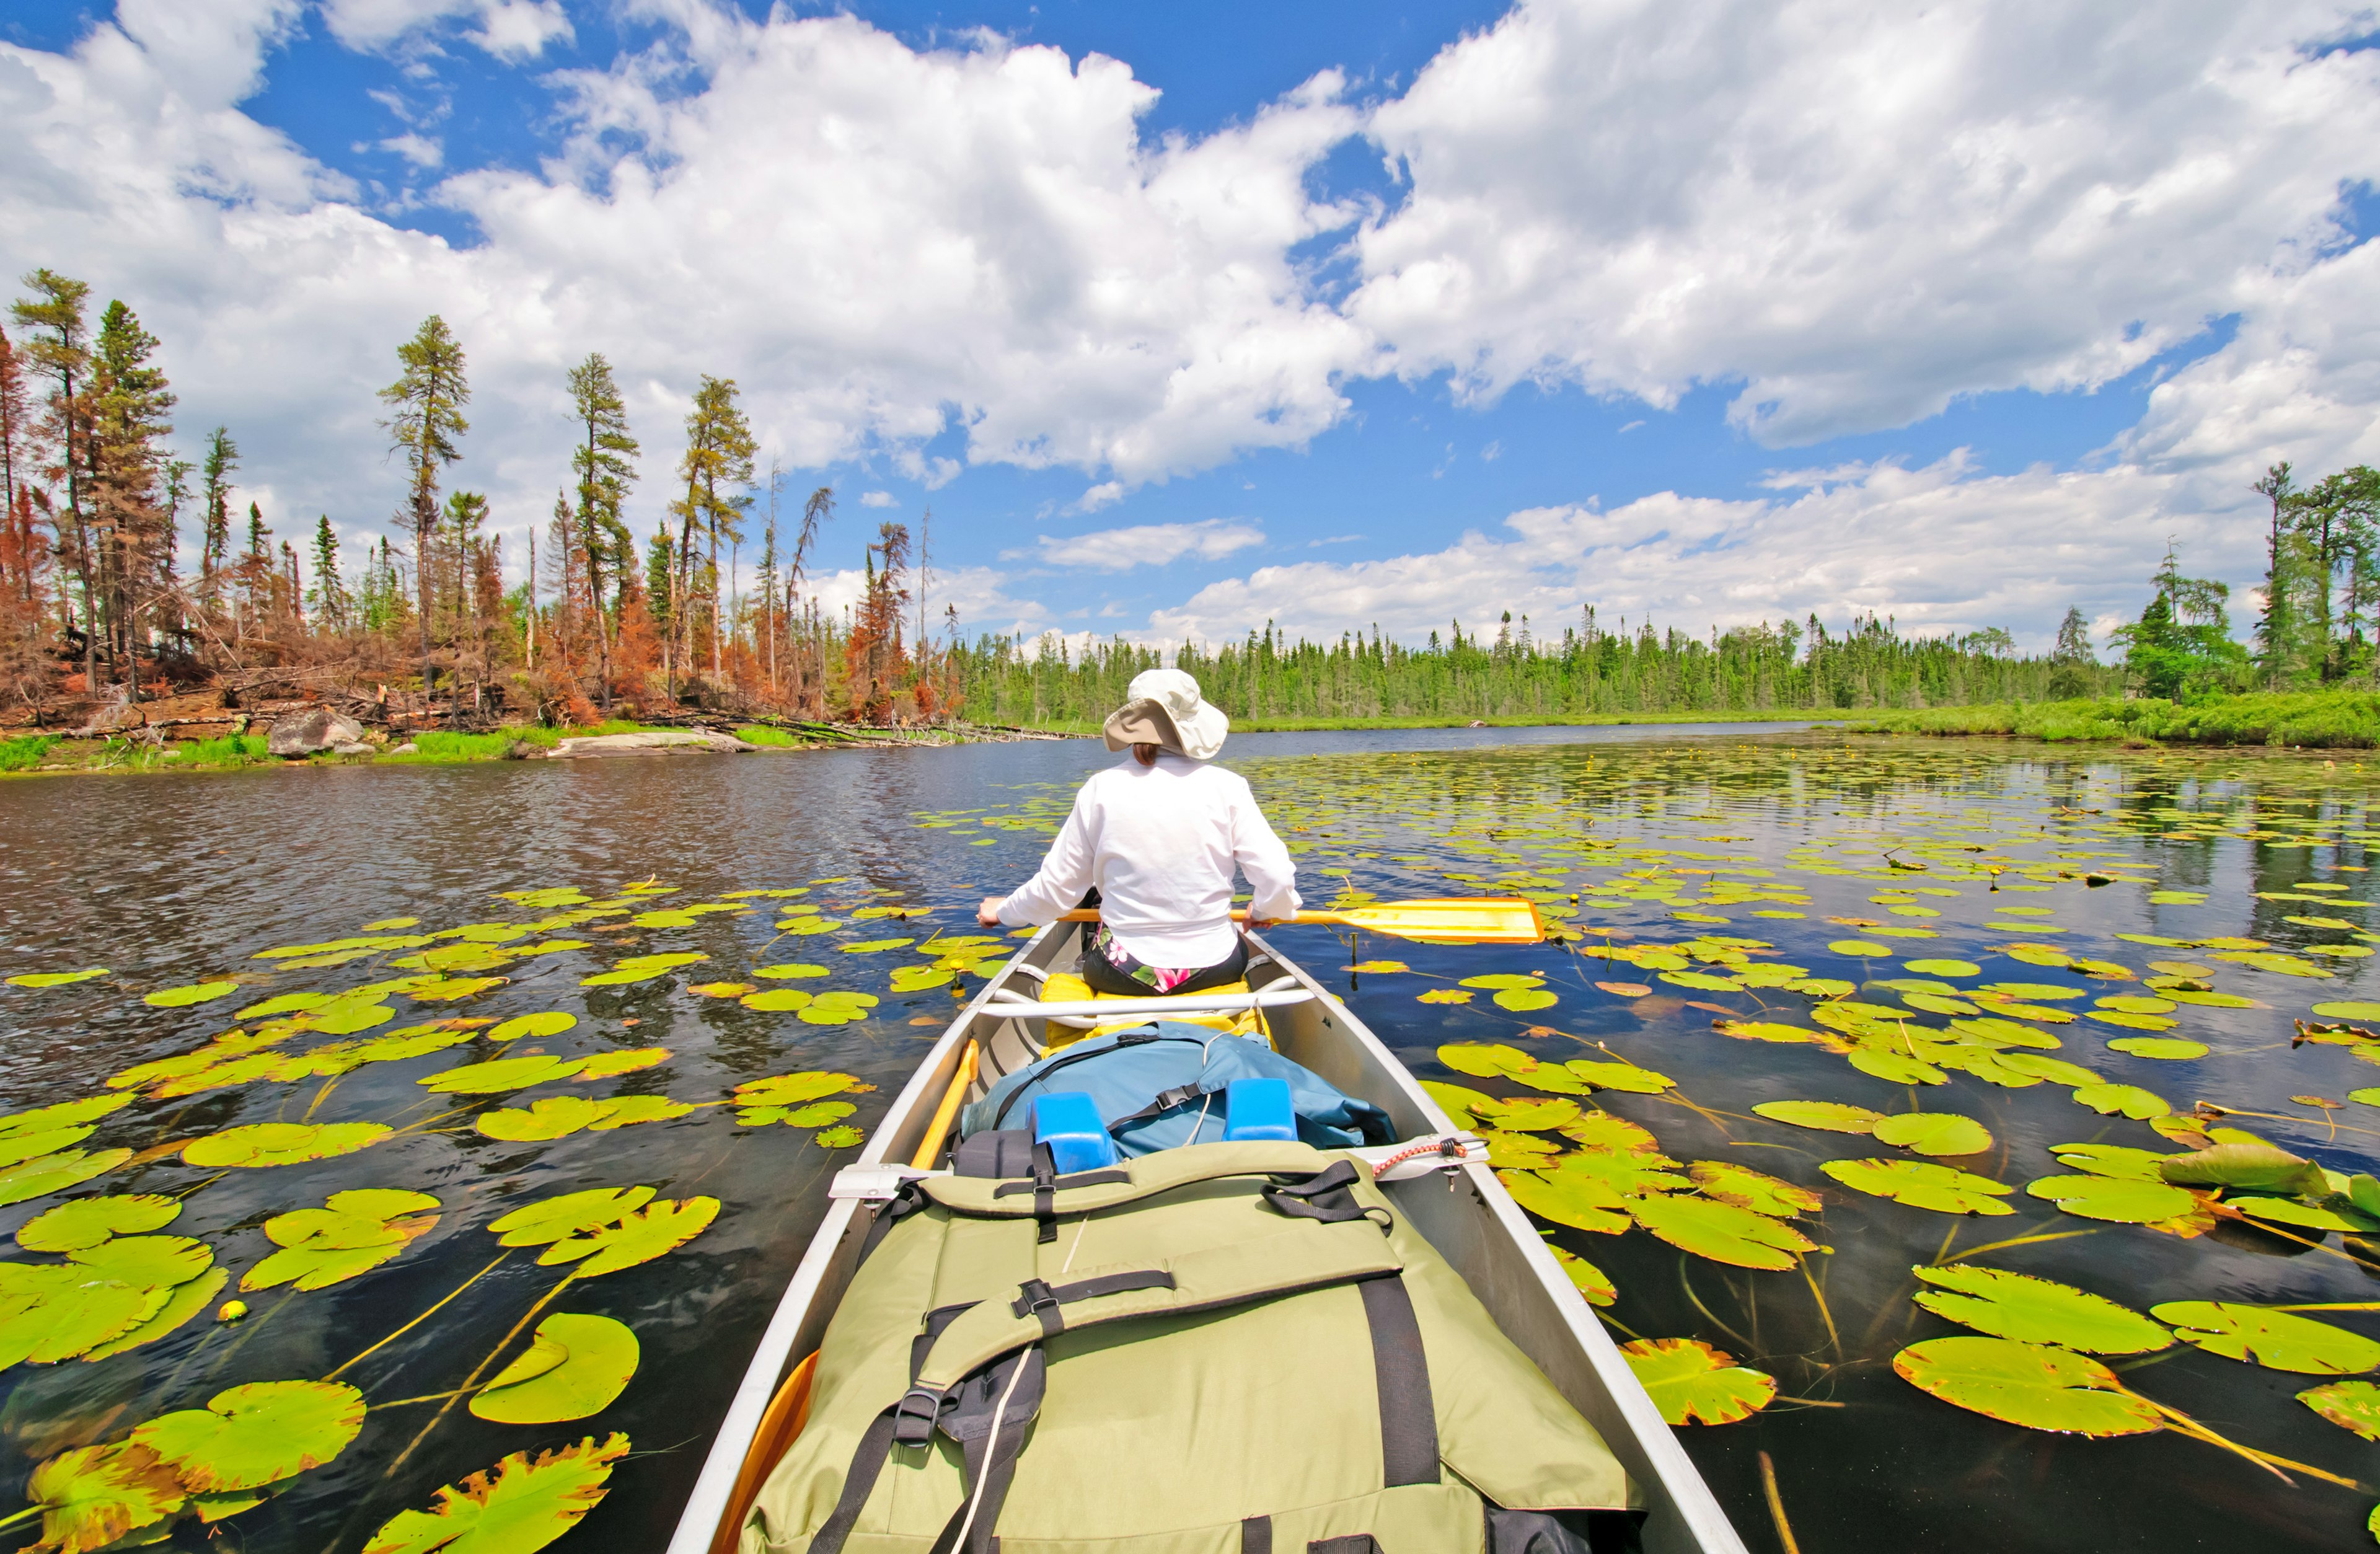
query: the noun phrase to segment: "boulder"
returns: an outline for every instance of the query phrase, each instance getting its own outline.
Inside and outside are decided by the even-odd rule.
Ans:
[[[365,730],[354,720],[326,708],[318,708],[303,713],[276,720],[268,737],[268,752],[275,757],[300,758],[325,751],[346,754],[369,752],[372,747],[365,741]]]
[[[574,759],[613,756],[689,753],[739,753],[756,750],[758,747],[729,735],[700,729],[682,731],[655,731],[565,738],[552,750],[551,759]]]

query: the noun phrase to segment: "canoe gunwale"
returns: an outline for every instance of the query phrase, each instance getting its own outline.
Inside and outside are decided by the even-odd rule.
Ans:
[[[1471,1286],[1499,1324],[1600,1433],[1649,1502],[1643,1543],[1647,1554],[1746,1554],[1744,1544],[1610,1337],[1507,1190],[1484,1163],[1468,1160],[1391,1182],[1385,1189]],[[710,1554],[755,1433],[773,1394],[799,1358],[815,1349],[857,1265],[868,1220],[858,1197],[834,1197],[778,1304],[718,1431],[668,1548],[668,1554]],[[1279,1049],[1344,1089],[1387,1106],[1401,1138],[1459,1133],[1394,1054],[1339,998],[1253,932],[1247,938],[1281,972],[1250,988],[1262,1001]],[[965,1006],[919,1064],[849,1171],[905,1165],[954,1074],[966,1041],[978,1038],[987,1062],[970,1087],[984,1091],[999,1078],[988,1061],[997,1035],[1012,1031],[1038,1049],[1012,993],[997,997],[1021,967],[1030,981],[1074,937],[1075,924],[1044,928]],[[1276,1002],[1292,986],[1305,996]]]

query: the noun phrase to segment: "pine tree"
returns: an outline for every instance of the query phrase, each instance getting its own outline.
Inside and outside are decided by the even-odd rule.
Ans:
[[[223,425],[209,433],[200,467],[202,514],[200,597],[212,608],[216,605],[223,574],[228,565],[230,541],[229,476],[238,466],[239,451]]]
[[[84,506],[88,479],[88,407],[78,386],[83,382],[90,361],[84,309],[90,287],[42,267],[21,278],[36,296],[16,301],[10,310],[16,323],[32,334],[25,349],[34,371],[54,382],[38,436],[55,459],[50,468],[64,480],[67,525],[71,528],[80,600],[86,694],[96,688],[98,647],[91,548]]]
[[[169,526],[161,501],[168,457],[162,442],[173,430],[165,418],[176,401],[164,373],[150,361],[158,344],[124,302],[114,299],[103,311],[91,367],[91,468],[94,478],[94,515],[104,540],[100,563],[111,676],[121,667],[132,699],[139,700],[140,603],[159,589],[170,553]]]
[[[272,556],[271,543],[272,530],[265,525],[259,504],[252,500],[249,505],[247,544],[237,569],[237,580],[243,595],[244,633],[256,631],[268,613],[270,608]]]
[[[722,488],[750,484],[757,444],[738,403],[735,380],[703,376],[686,423],[687,446],[677,471],[686,483],[685,495],[671,504],[670,513],[680,520],[671,611],[673,644],[682,636],[689,663],[693,656],[694,536],[698,524],[709,534],[710,568],[715,579],[718,544],[722,534],[740,539],[739,518],[754,499],[748,492],[736,493]],[[718,671],[718,602],[714,580],[710,601],[713,631],[713,673]],[[678,663],[673,649],[665,649],[664,668],[674,698]]]
[[[433,566],[431,552],[439,514],[437,497],[441,469],[462,456],[455,441],[469,430],[461,409],[469,400],[465,352],[441,316],[433,314],[425,320],[413,338],[397,348],[402,371],[398,381],[379,391],[379,397],[391,407],[391,417],[380,424],[391,435],[393,450],[405,457],[408,489],[398,516],[411,526],[416,540],[416,586],[419,598],[422,685],[425,698],[432,687]]]
[[[327,630],[345,630],[350,605],[339,569],[337,536],[326,514],[320,516],[312,546],[312,566],[316,584],[309,598],[319,625]]]
[[[25,461],[30,452],[30,413],[26,381],[26,355],[0,331],[0,515],[13,515],[18,509],[18,488],[31,473]]]
[[[2294,530],[2290,518],[2296,497],[2290,462],[2282,461],[2269,467],[2265,475],[2250,488],[2269,500],[2268,567],[2265,577],[2264,602],[2255,634],[2263,671],[2268,688],[2277,688],[2294,678],[2298,668],[2298,625],[2293,605],[2300,589],[2300,559],[2292,544]]]
[[[608,569],[617,578],[633,564],[633,541],[621,512],[626,493],[637,479],[635,459],[641,449],[632,435],[612,367],[601,353],[592,353],[568,373],[568,385],[583,435],[572,456],[577,481],[579,542],[584,549],[597,639],[599,703],[610,707],[612,674],[603,579]]]

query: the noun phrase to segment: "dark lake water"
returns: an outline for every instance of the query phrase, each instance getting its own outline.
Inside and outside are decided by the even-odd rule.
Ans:
[[[723,1101],[739,1083],[800,1071],[839,1071],[877,1086],[849,1122],[868,1126],[953,1011],[955,986],[892,993],[910,948],[844,954],[844,943],[972,932],[971,904],[1026,876],[1075,782],[1112,758],[1081,741],[925,750],[0,783],[0,976],[109,966],[110,977],[46,989],[0,986],[0,1111],[94,1096],[127,1066],[198,1049],[256,999],[385,980],[398,951],[326,969],[277,969],[257,951],[336,940],[395,917],[430,930],[541,916],[495,893],[575,886],[600,899],[639,880],[677,887],[656,909],[780,888],[844,925],[817,937],[778,938],[773,901],[673,928],[607,919],[566,930],[591,944],[513,964],[502,984],[457,1002],[398,1006],[390,1028],[453,1015],[575,1014],[567,1033],[363,1065],[334,1083],[260,1081],[132,1104],[85,1143],[143,1152],[104,1176],[0,1211],[1,1234],[65,1199],[101,1193],[186,1196],[169,1233],[200,1238],[236,1279],[273,1251],[264,1221],[353,1187],[403,1187],[437,1196],[439,1223],[387,1263],[320,1291],[258,1291],[239,1325],[198,1317],[170,1336],[97,1363],[21,1364],[0,1374],[0,1515],[18,1508],[33,1464],[245,1382],[323,1377],[452,1294],[435,1315],[342,1373],[373,1405],[353,1446],[224,1528],[237,1549],[355,1551],[388,1518],[507,1455],[622,1431],[633,1441],[603,1502],[561,1548],[658,1549],[842,1160],[806,1127],[743,1123]],[[2182,1062],[2107,1047],[2149,1032],[2080,1020],[2054,1026],[2060,1058],[2239,1126],[2345,1173],[2370,1170],[2380,1110],[2346,1099],[2380,1074],[2340,1046],[2289,1044],[2313,1002],[2372,996],[2362,930],[2364,924],[2372,777],[2352,762],[1669,728],[1238,735],[1227,751],[1296,849],[1306,897],[1534,892],[1599,942],[1631,945],[1734,935],[1887,1004],[1876,979],[2067,985],[2080,999],[2143,994],[2155,958],[2194,963],[2251,1007],[2180,1007],[2172,1035],[2209,1049]],[[2320,1380],[2179,1346],[2121,1369],[2128,1384],[2236,1442],[2371,1487],[2275,1472],[2173,1431],[2105,1440],[2036,1432],[1949,1407],[1897,1378],[1890,1361],[1908,1342],[1962,1330],[1912,1305],[1911,1267],[1992,1244],[1974,1263],[2067,1281],[2140,1309],[2175,1299],[2289,1305],[2380,1301],[2380,1251],[2224,1225],[2197,1236],[2072,1218],[2021,1188],[2061,1171],[2048,1146],[2090,1141],[2178,1151],[2143,1123],[2085,1110],[2063,1085],[1892,1085],[1816,1048],[1729,1038],[1714,1018],[1809,1019],[1803,993],[1683,988],[1562,944],[1500,951],[1408,945],[1307,927],[1275,933],[1426,1077],[1518,1095],[1439,1064],[1441,1043],[1510,1041],[1543,1057],[1616,1055],[1677,1080],[1670,1095],[1598,1094],[1680,1160],[1732,1159],[1824,1193],[1806,1269],[1757,1273],[1687,1256],[1644,1232],[1555,1235],[1611,1277],[1619,1337],[1698,1337],[1777,1378],[1781,1398],[1744,1423],[1681,1432],[1754,1548],[1783,1547],[1759,1478],[1765,1453],[1801,1550],[2361,1548],[2380,1482],[2368,1445],[2295,1400]],[[491,1220],[554,1193],[638,1184],[721,1201],[710,1228],[665,1257],[576,1283],[554,1307],[626,1322],[643,1347],[636,1379],[594,1418],[543,1427],[492,1424],[441,1404],[565,1271],[499,1249]],[[1951,1217],[1849,1191],[1820,1172],[1822,1162],[1897,1153],[1872,1139],[1792,1128],[1751,1112],[1782,1098],[1967,1114],[1992,1132],[1991,1152],[1950,1163],[2018,1187],[2007,1217]],[[246,1123],[301,1120],[397,1127],[373,1147],[301,1164],[213,1172],[153,1149]],[[538,1050],[567,1058],[660,1046],[667,1061],[618,1077],[480,1097],[434,1095],[418,1083],[461,1063]],[[566,1092],[698,1102],[690,1115],[537,1143],[485,1137],[474,1115]],[[827,977],[759,986],[864,990],[882,1001],[860,1023],[820,1026],[690,989],[783,961],[825,964]],[[1556,1004],[1523,1013],[1415,996],[1496,971],[1540,973]],[[2115,935],[2186,941],[2250,936],[2334,974],[2311,979]],[[625,955],[686,950],[710,960],[633,987],[580,985]],[[239,993],[187,1009],[148,1007],[150,991],[237,975]],[[2132,980],[2009,959],[2020,941],[2123,968]],[[1880,929],[1917,931],[1879,955],[1830,950]],[[1975,974],[1911,972],[1909,958],[1971,962]],[[931,909],[917,920],[851,916],[884,904]],[[2380,1333],[2376,1314],[2328,1312],[2324,1320]],[[1357,975],[1345,968],[1385,957],[1409,972]]]

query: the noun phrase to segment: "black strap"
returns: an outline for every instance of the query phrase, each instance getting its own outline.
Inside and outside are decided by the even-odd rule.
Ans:
[[[1350,1189],[1358,1177],[1352,1162],[1342,1159],[1309,1178],[1295,1182],[1269,1185],[1260,1191],[1270,1207],[1284,1215],[1336,1223],[1378,1214],[1384,1234],[1393,1223],[1385,1210],[1363,1205]]]
[[[1064,1191],[1081,1187],[1131,1182],[1129,1170],[1118,1167],[1050,1177],[1045,1184],[1034,1177],[1001,1182],[993,1190],[994,1199],[1030,1192]]]
[[[1153,1288],[1174,1289],[1177,1281],[1170,1271],[1152,1269],[1106,1275],[1053,1287],[1036,1278],[1020,1284],[1020,1296],[1011,1304],[1014,1314],[1020,1317],[1038,1313],[1046,1338],[1064,1329],[1062,1305],[1132,1291]]]
[[[872,1421],[860,1439],[835,1506],[811,1539],[808,1548],[817,1554],[839,1554],[880,1473],[894,1438],[895,1409],[886,1409]]]
[[[1196,1101],[1202,1101],[1212,1093],[1201,1088],[1199,1084],[1193,1082],[1160,1091],[1142,1107],[1106,1124],[1108,1133],[1113,1134]]]
[[[1089,1051],[1080,1050],[1093,1044],[1085,1042],[1045,1062],[1031,1078],[1004,1098],[990,1124],[995,1129],[1003,1123],[1010,1111],[1026,1091],[1045,1085],[1050,1075],[1074,1063],[1100,1056],[1110,1051],[1161,1040],[1192,1041],[1203,1044],[1208,1038],[1204,1033],[1195,1037],[1165,1034],[1151,1029],[1129,1031],[1118,1035],[1111,1045],[1101,1045]]]
[[[935,1308],[928,1313],[923,1329],[913,1340],[909,1370],[910,1380],[914,1383],[933,1344],[953,1320],[978,1303],[967,1302]]]
[[[1381,1554],[1380,1546],[1371,1534],[1354,1534],[1310,1541],[1306,1545],[1307,1554]]]
[[[1244,1519],[1241,1524],[1240,1554],[1272,1554],[1272,1527],[1269,1516],[1256,1516]]]
[[[1384,1486],[1440,1483],[1438,1435],[1427,1358],[1412,1301],[1400,1274],[1366,1280],[1358,1284],[1372,1341],[1378,1402]]]

